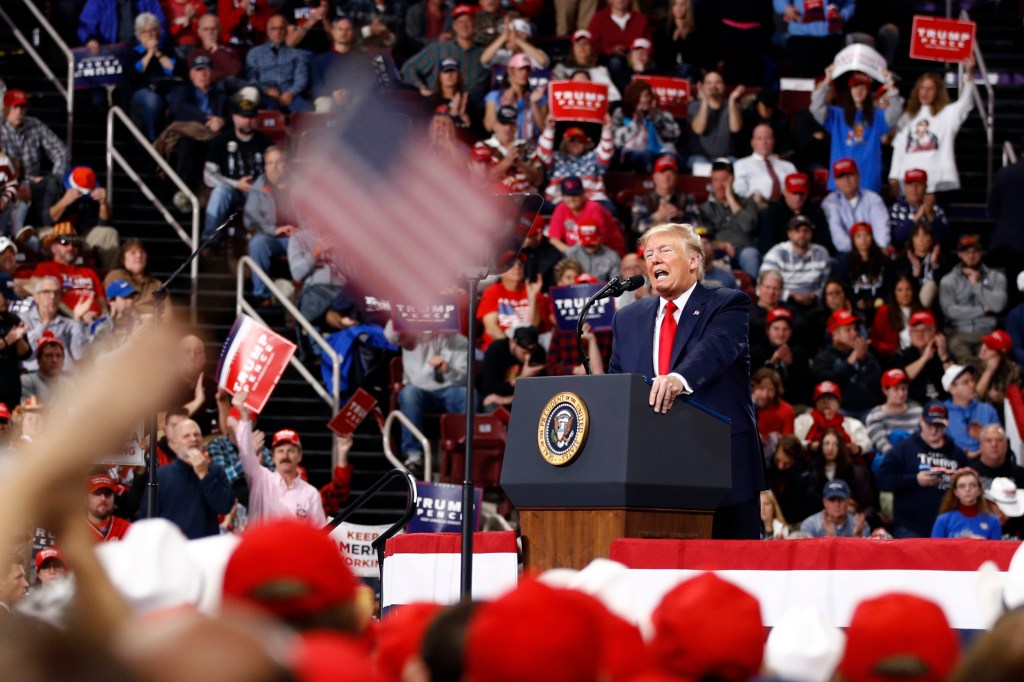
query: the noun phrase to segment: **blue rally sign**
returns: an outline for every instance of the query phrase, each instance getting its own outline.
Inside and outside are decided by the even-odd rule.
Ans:
[[[417,481],[418,502],[415,515],[410,521],[407,527],[408,533],[418,533],[461,532],[462,514],[462,486],[448,483],[432,483]],[[474,516],[473,529],[479,529],[480,508],[482,500],[482,488],[474,487]]]
[[[578,284],[565,287],[554,287],[550,289],[550,293],[558,327],[563,330],[574,331],[581,311],[587,300],[604,286],[600,284]],[[607,298],[598,301],[590,308],[586,320],[591,326],[594,331],[610,330],[615,309],[612,298]]]

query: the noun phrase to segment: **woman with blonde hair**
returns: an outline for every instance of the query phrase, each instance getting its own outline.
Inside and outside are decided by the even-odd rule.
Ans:
[[[761,540],[786,539],[789,534],[789,527],[772,490],[764,490],[760,495]]]
[[[984,496],[984,489],[979,475],[973,468],[964,467],[953,473],[949,487],[942,500],[939,509],[939,514],[933,526],[931,538],[969,538],[999,540],[1003,537],[999,521],[989,510],[988,502]]]
[[[892,143],[893,154],[888,181],[896,188],[908,169],[921,169],[927,172],[927,192],[932,193],[960,189],[960,182],[954,150],[955,137],[974,107],[973,92],[973,71],[975,62],[972,56],[965,66],[965,77],[957,101],[951,102],[941,75],[932,73],[923,74],[916,83],[908,99],[906,109],[897,124],[897,133]]]

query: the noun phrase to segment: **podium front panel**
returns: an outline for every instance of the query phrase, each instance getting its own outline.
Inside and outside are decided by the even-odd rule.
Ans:
[[[638,374],[534,378],[518,381],[502,472],[502,488],[518,508],[621,508],[715,510],[731,487],[730,425],[728,421],[679,400],[667,414],[656,414],[648,404],[650,388]],[[538,439],[541,418],[553,397],[566,392],[578,396],[586,408],[589,424],[586,442],[575,458],[559,467],[543,459]]]

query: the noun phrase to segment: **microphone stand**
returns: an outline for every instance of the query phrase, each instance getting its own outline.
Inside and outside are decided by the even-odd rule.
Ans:
[[[200,244],[178,268],[153,292],[154,306],[154,315],[153,320],[154,330],[158,328],[162,320],[165,301],[168,295],[168,287],[193,261],[204,250],[216,239],[225,228],[239,219],[240,213],[237,209],[229,215],[226,221],[216,228],[211,235]],[[150,439],[147,466],[147,482],[146,487],[147,499],[146,518],[153,518],[157,517],[157,507],[158,485],[156,477],[157,447],[157,419],[155,413],[149,417]]]
[[[615,277],[591,297],[588,300],[583,307],[577,320],[576,335],[576,342],[587,376],[592,374],[589,358],[584,349],[582,341],[583,327],[589,310],[596,301],[601,299],[607,292],[615,287],[620,287],[622,283],[618,277]]]

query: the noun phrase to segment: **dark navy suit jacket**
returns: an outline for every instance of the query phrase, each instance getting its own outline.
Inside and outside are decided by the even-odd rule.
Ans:
[[[728,288],[708,288],[698,282],[681,313],[673,345],[671,372],[681,374],[693,390],[692,399],[731,419],[733,488],[721,506],[731,505],[757,498],[765,483],[751,395],[748,338],[748,310],[751,302],[747,294]],[[656,374],[653,361],[653,341],[660,298],[651,296],[632,303],[616,313],[613,322],[613,349],[609,367],[610,373],[638,373],[653,378]]]

